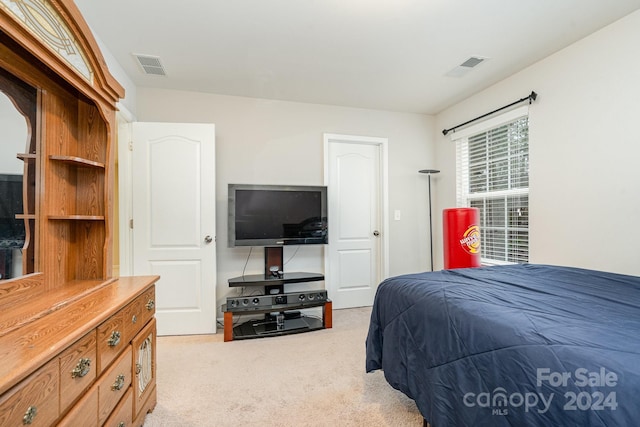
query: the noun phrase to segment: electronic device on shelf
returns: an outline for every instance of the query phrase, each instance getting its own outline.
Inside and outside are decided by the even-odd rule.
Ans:
[[[323,186],[254,185],[250,184],[228,184],[228,247],[243,246],[272,246],[314,244],[328,244],[327,197],[327,187]]]
[[[307,305],[313,306],[317,306],[319,302],[323,302],[327,301],[327,290],[311,290],[309,291],[293,292],[274,295],[243,296],[237,297],[227,297],[227,311],[234,312],[241,312],[261,310],[268,308],[278,311],[283,311],[290,307],[298,307],[303,308]]]

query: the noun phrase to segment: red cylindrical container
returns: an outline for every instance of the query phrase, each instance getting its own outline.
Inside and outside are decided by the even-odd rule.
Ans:
[[[475,208],[452,208],[443,210],[444,265],[445,269],[476,267],[481,266],[480,245],[479,209]]]

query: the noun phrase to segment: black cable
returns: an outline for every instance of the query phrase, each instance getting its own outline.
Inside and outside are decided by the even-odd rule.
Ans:
[[[242,272],[242,276],[244,279],[245,275],[246,267],[247,267],[251,254],[252,254],[253,246],[251,246],[250,249],[250,251],[248,255],[244,266]]]
[[[300,245],[297,245],[296,249],[292,256],[290,256],[288,260],[283,263],[283,268],[285,264],[286,265],[294,258],[298,251],[300,247]]]

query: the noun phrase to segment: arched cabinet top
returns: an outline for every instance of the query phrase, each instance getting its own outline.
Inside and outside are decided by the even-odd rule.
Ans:
[[[98,46],[86,22],[72,0],[0,0],[0,24],[1,30],[61,77],[89,98],[101,105],[113,110],[117,101],[124,96],[124,89],[111,75]]]

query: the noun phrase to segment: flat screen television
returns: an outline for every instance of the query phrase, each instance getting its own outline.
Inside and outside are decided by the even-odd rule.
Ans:
[[[294,186],[272,185],[228,184],[228,247],[243,246],[267,246],[321,244],[328,244],[327,197],[327,188],[323,186]]]

